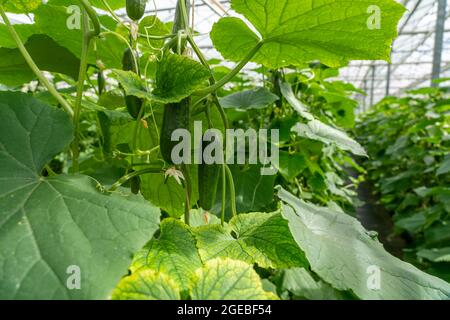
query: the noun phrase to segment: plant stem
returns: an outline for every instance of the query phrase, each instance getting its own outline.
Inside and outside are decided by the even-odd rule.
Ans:
[[[102,2],[106,8],[108,12],[112,15],[113,19],[118,23],[123,26],[129,31],[129,30],[128,26],[124,23],[122,21],[119,16],[115,13],[109,5],[106,0],[102,0]],[[156,36],[139,33],[138,32],[138,36],[147,38],[151,40],[165,40],[165,39],[174,37],[174,35],[173,34],[165,35],[160,35]]]
[[[224,164],[227,175],[229,187],[231,195],[231,209],[233,217],[237,216],[236,203],[235,194],[235,190],[233,177],[231,171],[228,166],[229,165]]]
[[[226,180],[227,182],[226,173],[226,164],[223,164],[222,167],[222,194],[221,213],[221,223],[222,227],[224,225],[225,217],[225,212],[226,194]]]
[[[156,173],[161,173],[163,168],[159,167],[150,167],[144,169],[132,172],[122,177],[116,182],[112,185],[108,191],[111,192],[115,191],[119,187],[129,180],[135,177],[145,174]]]
[[[83,39],[79,73],[77,87],[77,94],[74,109],[74,115],[73,119],[74,129],[74,140],[72,146],[72,169],[74,173],[78,172],[79,166],[78,162],[79,154],[79,133],[79,124],[80,120],[81,108],[82,101],[84,88],[84,83],[86,76],[88,60],[89,47],[92,36],[92,34],[89,30],[89,17],[88,13],[84,8],[83,13]]]
[[[42,84],[46,87],[51,95],[57,100],[70,116],[74,115],[72,108],[68,102],[62,97],[56,89],[50,82],[42,73],[38,67],[35,63],[25,47],[17,33],[11,24],[9,19],[6,14],[2,6],[0,4],[0,14],[11,36],[15,42],[19,50],[30,68],[34,73]]]
[[[94,31],[91,32],[89,29],[89,25],[88,24],[89,36],[91,37],[98,36],[100,33],[101,29],[99,20],[97,14],[90,4],[89,1],[85,0],[79,0],[81,3],[85,11],[91,20],[94,26]]]
[[[259,50],[263,44],[263,41],[260,41],[252,48],[242,61],[237,64],[233,70],[213,85],[203,89],[200,89],[192,94],[201,96],[210,94],[216,91],[232,80],[232,78],[236,76],[247,64],[254,56]]]
[[[189,170],[186,164],[182,164],[182,170],[185,181],[186,187],[186,195],[185,214],[185,223],[190,226],[190,214],[192,186],[191,180],[190,179]]]

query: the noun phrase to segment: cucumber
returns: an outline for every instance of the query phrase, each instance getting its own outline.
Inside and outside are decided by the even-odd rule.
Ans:
[[[124,52],[122,60],[122,70],[127,71],[131,71],[137,74],[139,74],[139,69],[137,65],[136,66],[135,53],[129,48],[127,48]]]
[[[182,100],[181,102],[177,103],[166,104],[164,108],[164,113],[162,126],[160,136],[160,149],[163,159],[167,162],[173,164],[171,156],[172,150],[179,142],[171,140],[172,133],[177,129],[185,129],[189,130],[190,108],[191,98],[187,98]]]
[[[146,7],[147,0],[126,0],[126,11],[129,18],[135,21],[138,21],[144,16]]]
[[[143,105],[144,100],[135,96],[134,96],[129,95],[125,97],[126,106],[129,113],[135,120],[138,118],[140,112]]]
[[[98,92],[100,96],[101,96],[104,91],[105,87],[105,79],[104,75],[102,71],[98,71],[97,76]]]
[[[220,174],[221,165],[217,164],[212,164],[210,165],[203,163],[198,166],[198,180],[199,202],[199,206],[205,210],[209,211],[215,203]],[[204,150],[205,144],[202,138],[202,155]]]
[[[140,188],[140,179],[137,175],[137,177],[132,177],[134,178],[130,179],[130,184],[131,192],[134,194],[139,194]]]
[[[144,102],[143,99],[133,96],[129,95],[125,97],[126,106],[129,113],[134,119],[137,119]],[[135,59],[135,55],[133,51],[127,48],[123,54],[122,63],[122,69],[125,71],[131,71],[139,75],[139,69],[136,63]]]

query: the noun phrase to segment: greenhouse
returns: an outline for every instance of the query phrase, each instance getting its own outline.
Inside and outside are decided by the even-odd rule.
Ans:
[[[0,300],[175,300],[173,314],[215,318],[213,305],[195,305],[195,300],[268,300],[256,303],[224,305],[228,315],[278,315],[270,307],[305,300],[450,300],[450,3],[446,0],[34,0],[24,1],[0,0],[0,285]]]

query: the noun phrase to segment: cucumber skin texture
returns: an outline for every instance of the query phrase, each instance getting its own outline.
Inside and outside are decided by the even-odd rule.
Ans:
[[[140,188],[140,178],[138,177],[134,177],[130,180],[130,184],[131,192],[134,194],[139,194]]]
[[[135,120],[138,118],[139,114],[143,104],[143,99],[139,98],[138,97],[129,95],[125,97],[126,106],[129,113]]]
[[[198,170],[198,180],[199,204],[202,209],[209,211],[215,203],[219,181],[221,165],[215,164],[208,165],[203,163],[199,165]]]
[[[145,14],[146,4],[147,0],[126,0],[126,11],[129,18],[135,21],[139,21],[144,15]]]
[[[177,129],[184,129],[189,130],[190,109],[191,99],[189,96],[178,103],[165,104],[164,109],[164,113],[162,127],[160,135],[160,149],[163,159],[167,162],[171,164],[173,163],[171,157],[172,150],[179,142],[175,141],[171,141],[171,137],[173,132]]]
[[[135,119],[139,118],[138,117],[144,101],[142,99],[135,96],[125,96],[125,100],[127,109],[130,115]],[[137,74],[139,73],[138,67],[135,62],[134,55],[133,51],[127,48],[123,54],[122,63],[122,69],[125,71],[131,71]]]
[[[129,48],[126,48],[123,54],[122,63],[122,70],[127,71],[131,71],[137,74],[139,73],[139,70],[135,62],[134,55],[133,51]]]
[[[97,73],[98,89],[99,95],[102,95],[105,89],[105,85],[106,83],[104,75],[102,71],[100,71]]]

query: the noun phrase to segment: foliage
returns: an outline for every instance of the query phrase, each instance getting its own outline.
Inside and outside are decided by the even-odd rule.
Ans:
[[[74,1],[51,0],[44,4],[39,1],[0,2],[0,12],[4,23],[0,25],[0,85],[0,113],[3,122],[0,131],[0,298],[49,299],[252,299],[331,298],[336,299],[411,298],[448,299],[449,284],[389,255],[352,216],[358,180],[349,177],[348,170],[364,172],[351,157],[366,157],[365,149],[346,132],[354,127],[356,102],[350,96],[359,90],[345,83],[329,79],[338,75],[338,67],[354,59],[387,59],[403,8],[393,0],[380,0],[382,28],[368,29],[367,0],[289,1],[232,0],[232,7],[252,24],[253,28],[239,18],[222,18],[212,27],[211,36],[214,46],[225,58],[239,62],[231,69],[222,60],[208,61],[196,44],[197,34],[188,27],[190,14],[184,0],[179,0],[173,23],[165,24],[152,15],[135,22],[119,18],[112,10],[124,7],[124,1],[77,1],[80,13],[67,11]],[[182,105],[188,111],[182,121],[194,136],[187,155],[199,148],[195,137],[212,128],[224,135],[226,129],[280,130],[280,142],[270,138],[262,142],[280,152],[276,175],[261,175],[262,163],[220,164],[220,180],[211,210],[204,211],[199,204],[199,172],[197,163],[172,164],[161,154],[171,148],[161,142],[173,132],[161,132],[164,124]],[[374,264],[382,268],[382,286],[374,289],[367,286],[367,268]],[[31,24],[11,25],[5,11],[18,13],[31,12],[34,18]],[[448,251],[443,246],[437,251],[421,251],[420,256],[434,261],[448,260]],[[442,187],[416,190],[418,197],[442,201]],[[435,165],[436,179],[444,179],[449,170],[447,157]],[[134,68],[123,68],[122,59],[125,49]],[[250,73],[240,72],[252,60],[260,65]],[[128,112],[129,96],[139,100],[139,107]],[[435,227],[428,239],[444,234]],[[201,120],[201,130],[193,125]],[[255,142],[246,140],[245,148]],[[69,284],[80,286],[75,291]]]
[[[410,92],[405,98],[386,98],[361,117],[361,123],[357,128],[357,133],[371,157],[365,164],[368,169],[368,178],[375,182],[383,205],[393,213],[397,231],[407,233],[410,238],[410,255],[414,254],[417,263],[431,272],[449,279],[447,274],[435,272],[436,268],[448,268],[447,250],[449,245],[447,233],[450,220],[450,115],[448,89],[425,88]]]

